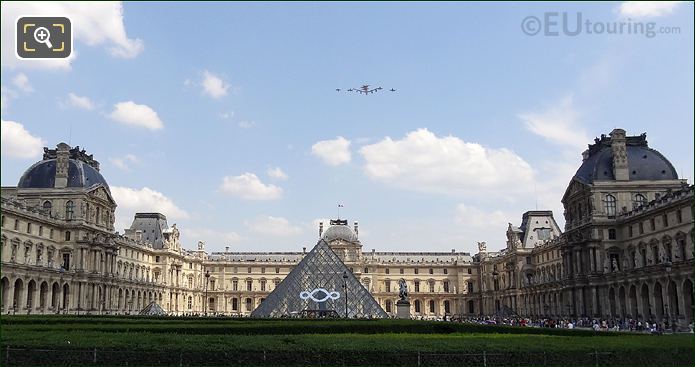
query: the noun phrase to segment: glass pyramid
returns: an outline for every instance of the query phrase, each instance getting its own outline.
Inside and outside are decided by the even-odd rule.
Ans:
[[[358,280],[333,251],[324,240],[320,240],[317,244],[251,314],[252,317],[305,317],[310,316],[327,317],[334,316],[356,318],[384,318],[388,316],[365,287]]]

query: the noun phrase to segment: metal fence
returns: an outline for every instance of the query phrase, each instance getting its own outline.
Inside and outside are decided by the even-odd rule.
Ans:
[[[389,366],[480,366],[484,367],[507,366],[604,366],[620,364],[616,353],[595,351],[591,352],[534,353],[514,352],[503,353],[482,351],[478,353],[436,353],[414,352],[410,353],[382,352],[371,352],[329,355],[324,352],[301,351],[269,352],[264,350],[239,352],[221,350],[204,352],[198,351],[151,351],[86,349],[37,349],[15,348],[7,346],[2,349],[2,366],[9,366],[171,366],[258,365],[277,366],[281,365],[344,366],[376,365]]]

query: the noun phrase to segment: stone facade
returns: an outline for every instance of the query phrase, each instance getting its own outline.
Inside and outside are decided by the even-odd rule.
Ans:
[[[488,252],[486,243],[480,241],[477,255],[461,252],[391,252],[363,251],[357,222],[338,220],[320,224],[318,236],[324,239],[389,315],[395,315],[399,279],[405,279],[410,294],[411,316],[423,317],[502,315],[636,318],[646,320],[672,320],[683,326],[692,322],[693,222],[693,187],[678,179],[667,160],[646,145],[646,136],[628,137],[618,128],[609,137],[603,136],[584,153],[584,162],[571,181],[562,200],[565,208],[565,233],[560,230],[551,211],[530,211],[523,214],[521,226],[508,225],[506,248]],[[249,315],[306,254],[306,250],[293,252],[207,252],[201,240],[194,251],[185,249],[179,241],[180,233],[175,224],[169,226],[166,217],[157,213],[138,213],[124,235],[113,231],[116,205],[93,157],[61,143],[55,150],[45,150],[44,159],[28,169],[16,187],[2,187],[2,312],[22,314],[84,313],[97,314],[137,313],[154,301],[170,314],[201,313]]]

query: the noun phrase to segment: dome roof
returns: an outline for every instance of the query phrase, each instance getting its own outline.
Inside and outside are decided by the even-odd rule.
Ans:
[[[327,242],[339,239],[349,242],[358,242],[358,236],[349,226],[345,225],[332,225],[325,230],[321,238]]]
[[[55,188],[56,159],[45,159],[34,164],[23,174],[18,183],[18,188]],[[67,187],[82,187],[87,188],[97,184],[101,184],[110,192],[109,186],[103,176],[92,166],[80,160],[73,159],[69,159],[68,178]]]
[[[678,179],[677,172],[670,162],[663,155],[657,151],[648,147],[645,141],[632,144],[629,139],[626,148],[628,162],[629,176],[629,180],[674,180]],[[574,178],[583,183],[588,184],[598,181],[610,181],[615,180],[613,168],[613,152],[610,144],[603,144],[599,147],[598,142],[596,146],[590,146],[589,155],[584,161],[575,174]]]

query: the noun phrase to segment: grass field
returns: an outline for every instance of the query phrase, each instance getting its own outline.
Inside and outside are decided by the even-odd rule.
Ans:
[[[589,331],[486,326],[435,322],[400,320],[282,320],[110,317],[17,317],[2,317],[2,365],[325,365],[400,365],[469,365],[506,366],[565,365],[684,366],[693,364],[693,335],[669,335],[659,336],[593,332]]]

